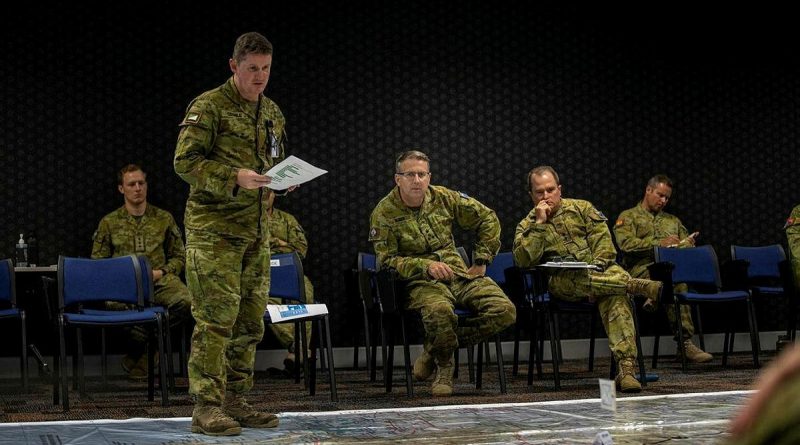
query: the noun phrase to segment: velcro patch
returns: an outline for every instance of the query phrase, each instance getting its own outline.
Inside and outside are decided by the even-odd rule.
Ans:
[[[386,235],[385,231],[381,229],[376,227],[372,227],[370,230],[369,235],[369,241],[373,241],[384,240],[386,239]]]
[[[624,220],[620,218],[620,219],[617,220],[615,225],[618,227],[624,225]]]
[[[198,123],[199,122],[201,117],[201,113],[193,111],[187,114],[183,122],[183,124],[193,125]]]
[[[800,223],[800,218],[795,218],[789,217],[791,218],[788,218],[784,226],[784,230],[785,229],[798,223]]]
[[[470,198],[466,193],[459,191],[459,195],[463,198],[468,199]]]

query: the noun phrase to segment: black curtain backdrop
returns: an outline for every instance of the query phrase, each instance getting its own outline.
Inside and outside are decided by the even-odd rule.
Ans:
[[[613,221],[641,198],[646,180],[656,172],[670,175],[676,184],[669,209],[726,260],[730,243],[749,245],[784,243],[783,222],[798,199],[798,30],[787,11],[673,4],[572,6],[513,2],[343,2],[305,3],[298,2],[226,3],[203,9],[192,3],[89,6],[80,5],[18,5],[25,12],[4,16],[2,29],[0,167],[4,182],[0,218],[0,257],[11,257],[18,234],[36,232],[43,264],[54,264],[59,254],[89,256],[92,234],[102,216],[122,204],[114,173],[129,161],[141,164],[148,173],[150,202],[172,212],[181,223],[189,187],[173,172],[172,161],[179,122],[190,99],[229,78],[228,62],[236,36],[253,29],[266,35],[275,46],[273,71],[267,93],[287,115],[290,153],[328,170],[328,174],[277,200],[276,206],[294,214],[305,228],[310,246],[306,268],[320,298],[330,303],[336,346],[352,344],[351,330],[359,316],[349,305],[342,272],[355,263],[357,251],[372,251],[367,239],[369,213],[393,185],[393,160],[399,151],[417,147],[432,156],[433,182],[465,192],[495,209],[503,225],[502,250],[510,249],[516,224],[532,207],[525,190],[525,173],[536,164],[551,164],[561,175],[564,196],[589,199]],[[768,305],[761,309],[762,329],[782,329],[780,306]],[[565,336],[585,336],[584,322],[565,325]],[[715,329],[713,313],[704,318],[707,331]]]

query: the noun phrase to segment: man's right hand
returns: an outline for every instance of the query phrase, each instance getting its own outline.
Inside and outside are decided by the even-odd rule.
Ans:
[[[247,169],[239,169],[237,173],[237,183],[241,188],[248,189],[256,189],[267,186],[267,184],[271,183],[271,178],[268,176],[259,174],[254,171]]]
[[[535,209],[536,223],[541,224],[547,222],[549,215],[551,211],[551,207],[547,203],[546,201],[542,200],[536,205]]]
[[[452,269],[446,263],[440,262],[432,262],[428,267],[427,272],[433,279],[441,281],[449,281],[453,279],[455,275]]]

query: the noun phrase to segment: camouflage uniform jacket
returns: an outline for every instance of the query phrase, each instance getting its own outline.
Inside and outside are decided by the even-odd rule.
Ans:
[[[129,214],[124,206],[104,216],[93,236],[92,258],[103,258],[116,257],[131,254],[144,254],[150,262],[153,269],[160,269],[167,273],[177,275],[182,272],[185,262],[185,251],[181,233],[174,219],[170,213],[148,203],[144,215],[139,219]]]
[[[784,227],[786,234],[793,269],[796,283],[800,284],[800,205],[797,205],[792,211]]]
[[[681,242],[677,247],[688,247],[692,245],[685,241],[689,232],[677,217],[663,211],[653,214],[644,208],[640,203],[634,207],[624,211],[619,215],[614,228],[614,232],[619,249],[623,252],[622,266],[634,276],[643,278],[649,276],[646,268],[654,262],[654,247],[659,245],[661,240],[672,235],[677,235]]]
[[[473,198],[441,186],[429,186],[422,205],[419,209],[408,208],[401,199],[397,186],[377,204],[371,215],[369,240],[373,243],[378,263],[383,267],[395,268],[403,279],[428,279],[427,268],[433,261],[445,262],[458,275],[469,279],[466,266],[456,248],[452,231],[454,222],[466,230],[475,230],[478,234],[473,258],[491,261],[500,248],[500,223],[494,211]]]
[[[536,224],[535,208],[518,224],[515,233],[513,251],[515,263],[521,267],[531,267],[557,257],[598,265],[604,269],[615,263],[616,251],[606,222],[607,218],[588,201],[576,199],[562,199],[559,209],[544,224]]]
[[[284,211],[274,208],[273,209],[269,219],[270,245],[271,254],[297,252],[301,259],[305,258],[307,252],[308,246],[307,240],[303,229],[294,216]],[[280,246],[278,242],[280,240],[285,241],[289,246]]]
[[[242,189],[236,183],[238,170],[243,167],[263,174],[285,155],[283,148],[285,119],[277,105],[270,99],[260,95],[258,112],[255,105],[241,97],[231,77],[225,84],[213,90],[205,92],[192,101],[182,122],[174,159],[174,167],[177,174],[190,185],[190,193],[186,204],[185,224],[187,231],[206,231],[250,240],[266,234],[267,220],[266,204],[267,194],[261,189],[252,190]]]

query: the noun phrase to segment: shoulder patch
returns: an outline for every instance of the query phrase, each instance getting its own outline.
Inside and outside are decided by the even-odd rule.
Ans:
[[[466,193],[459,191],[458,194],[463,198],[468,199],[470,198]]]
[[[192,125],[197,124],[200,120],[202,114],[200,112],[192,111],[188,113],[187,113],[182,124],[185,125]]]
[[[800,219],[791,217],[789,218],[788,218],[783,228],[785,229],[796,224],[800,222]]]
[[[383,240],[387,237],[386,236],[385,232],[379,228],[375,227],[372,227],[369,232],[369,241],[376,241]]]
[[[617,218],[617,223],[615,224],[617,227],[621,226],[625,224],[625,220],[621,218],[619,218],[618,220]]]
[[[594,211],[604,220],[607,220],[607,217],[600,211],[595,207],[593,207]]]

